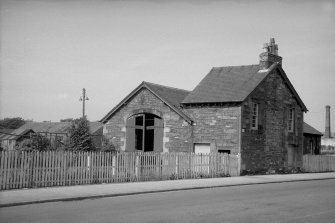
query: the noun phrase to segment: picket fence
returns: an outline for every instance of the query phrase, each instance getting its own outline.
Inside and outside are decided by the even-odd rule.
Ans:
[[[335,172],[335,155],[304,155],[303,158],[303,170],[306,172]]]
[[[2,151],[0,154],[0,190],[25,188],[44,187],[103,183],[126,182],[139,181],[162,180],[187,179],[209,177],[238,176],[240,172],[239,167],[239,156],[219,153],[207,154],[181,153],[156,153],[152,152],[148,153],[131,152],[127,153],[95,152],[44,151],[46,152],[33,151],[31,152],[8,151]]]

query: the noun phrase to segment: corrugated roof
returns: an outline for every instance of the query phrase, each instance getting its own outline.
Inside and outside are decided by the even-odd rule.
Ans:
[[[34,132],[32,129],[17,128],[19,129],[13,129],[13,130],[9,132],[9,131],[5,133],[2,134],[1,140],[16,140],[23,136],[27,134],[27,133]],[[1,133],[3,131],[1,130],[0,130]]]
[[[246,65],[244,66],[214,67],[186,98],[184,99],[182,103],[200,103],[223,102],[240,102],[244,100],[257,86],[266,76],[269,72],[259,72],[259,65]]]
[[[15,130],[16,129],[0,129],[0,140],[4,139],[8,137],[8,135],[11,135],[9,134]]]
[[[304,122],[303,130],[304,134],[309,134],[318,135],[322,136],[323,134],[308,124]]]

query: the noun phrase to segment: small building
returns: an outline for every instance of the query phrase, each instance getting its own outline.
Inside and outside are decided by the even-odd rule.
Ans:
[[[14,150],[17,145],[25,139],[30,138],[31,134],[32,134],[35,132],[31,129],[26,129],[21,128],[17,129],[0,129],[0,134],[1,148],[4,150]]]
[[[323,136],[323,134],[308,124],[304,122],[304,134],[303,132],[304,137],[303,150],[303,154],[308,154],[317,155],[321,154],[321,136]]]
[[[21,128],[28,128],[34,130],[35,132],[40,134],[44,136],[50,140],[52,145],[60,146],[59,142],[60,143],[63,143],[68,138],[69,134],[69,130],[71,126],[71,122],[27,122],[27,123],[20,127]],[[95,147],[100,148],[101,146],[103,135],[102,136],[103,127],[102,123],[98,122],[89,122],[89,124],[90,134],[92,138],[93,144]]]
[[[146,82],[142,83],[109,112],[101,121],[104,125],[103,133],[118,150],[125,151],[187,152],[205,153],[222,152],[240,155],[240,171],[271,172],[279,171],[284,168],[294,168],[302,166],[303,144],[303,120],[306,107],[291,83],[282,66],[282,58],[278,54],[278,46],[272,37],[269,43],[264,44],[264,51],[260,55],[260,64],[238,66],[218,67],[213,67],[200,83],[191,91]]]

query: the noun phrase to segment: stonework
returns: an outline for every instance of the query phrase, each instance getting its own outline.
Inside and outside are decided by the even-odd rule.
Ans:
[[[241,145],[242,163],[242,170],[264,171],[269,169],[276,170],[286,167],[301,166],[303,138],[302,132],[303,124],[303,111],[284,82],[284,80],[275,69],[267,77],[252,93],[245,101],[242,108],[242,141]],[[251,102],[259,104],[259,117],[257,130],[251,130]],[[291,107],[295,109],[295,120],[294,131],[291,133],[288,132],[288,111]]]
[[[121,107],[108,121],[104,126],[104,134],[109,141],[114,145],[117,150],[121,151],[125,151],[126,145],[126,121],[133,114],[145,112],[152,113],[161,117],[164,121],[163,152],[170,152],[174,151],[183,152],[190,152],[192,148],[191,144],[191,125],[184,121],[185,120],[147,89],[142,89],[128,102]]]
[[[240,166],[241,172],[272,173],[294,168],[301,167],[303,151],[303,112],[308,110],[294,89],[281,67],[282,57],[278,56],[278,46],[272,37],[269,43],[264,45],[265,52],[260,54],[260,65],[251,65],[213,68],[192,92],[180,89],[144,82],[129,95],[104,118],[104,134],[114,145],[117,150],[125,151],[126,147],[130,151],[136,149],[145,151],[172,152],[209,152],[227,152],[241,155]],[[152,140],[161,144],[152,146]],[[160,125],[150,124],[150,119],[156,123]],[[131,142],[127,144],[126,138]]]
[[[238,154],[240,151],[240,135],[241,111],[240,107],[195,107],[191,108],[186,108],[185,111],[194,121],[193,130],[193,143],[211,143],[211,152],[217,152],[220,150],[229,150],[233,154]]]

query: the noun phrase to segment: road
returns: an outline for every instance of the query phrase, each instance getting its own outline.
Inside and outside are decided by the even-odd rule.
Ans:
[[[210,222],[278,222],[313,222],[326,223],[335,222],[335,179],[330,180],[323,180],[253,185],[227,187],[147,194],[116,197],[77,201],[48,203],[19,206],[14,207],[0,208],[0,222],[8,223],[29,222],[69,222],[73,223],[98,222],[114,223],[123,222],[149,223],[154,222],[164,223],[169,222],[197,222],[201,223]]]

